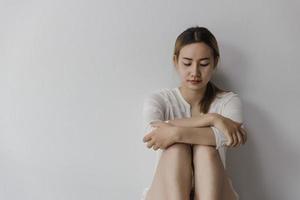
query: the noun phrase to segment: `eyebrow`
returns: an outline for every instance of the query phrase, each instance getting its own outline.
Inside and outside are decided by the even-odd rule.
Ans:
[[[210,58],[209,57],[205,57],[205,58],[198,59],[201,60],[209,60]],[[192,60],[192,58],[184,57],[183,58],[183,59]]]

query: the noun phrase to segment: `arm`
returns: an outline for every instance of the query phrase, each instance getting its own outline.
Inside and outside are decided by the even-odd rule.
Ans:
[[[237,94],[235,94],[222,105],[222,109],[220,114],[224,117],[234,121],[234,122],[239,123],[243,123],[242,104],[241,100]],[[218,125],[216,120],[215,125],[211,127],[215,135],[216,141],[216,149],[218,149],[221,147],[233,147],[236,145],[233,145],[237,139],[238,138],[233,138],[232,131],[230,135],[230,129],[225,130],[225,129],[219,126]],[[240,127],[244,128],[244,124]],[[233,135],[237,135],[237,133]]]
[[[145,136],[143,139],[144,142],[149,142],[147,146],[151,147],[155,142],[158,146],[153,149],[161,148],[164,149],[174,143],[179,143],[198,144],[205,145],[216,146],[216,142],[215,138],[214,133],[210,127],[191,127],[177,126],[168,122],[169,123],[159,122],[155,122],[150,125],[154,128],[155,127],[159,129]],[[216,115],[207,114],[202,116],[198,118],[202,125],[213,125],[217,119]],[[195,117],[193,120],[197,119]]]
[[[170,123],[176,126],[177,126],[177,142],[181,143],[196,144],[215,146],[216,146],[216,141],[213,130],[208,126],[213,126],[218,114],[216,113],[208,113],[200,116],[193,117],[189,118],[184,118],[172,120],[169,120],[169,124]]]
[[[170,124],[180,127],[202,127],[211,126],[214,124],[215,118],[219,117],[217,115],[219,114],[215,113],[208,113],[206,114],[202,114],[204,115],[188,118],[183,118],[171,120],[168,120]]]
[[[150,93],[144,99],[142,111],[143,125],[143,135],[145,135],[154,129],[152,128],[150,124],[151,122],[160,121],[164,121],[165,119],[164,115],[165,111],[165,107],[166,107],[164,97],[157,91]]]
[[[196,144],[214,146],[215,148],[216,144],[216,140],[212,128],[208,127],[177,127],[177,142],[180,143]]]
[[[224,104],[223,103],[223,108],[220,114],[214,113],[208,113],[212,116],[205,115],[198,117],[193,118],[177,119],[175,121],[171,120],[170,123],[174,123],[176,125],[180,125],[187,128],[179,128],[177,135],[178,142],[194,144],[213,145],[218,149],[223,146],[227,146],[228,145],[232,147],[233,143],[232,136],[228,136],[228,133],[226,134],[217,128],[217,120],[221,118],[226,117],[236,122],[242,122],[242,112],[241,101],[237,94],[232,97]],[[212,126],[210,127],[204,127],[206,126]],[[232,137],[229,139],[228,137]]]
[[[163,142],[168,143],[172,143],[172,141],[192,144],[196,144],[209,145],[216,146],[216,150],[217,149],[222,146],[224,146],[227,141],[227,139],[222,131],[224,130],[228,132],[226,129],[222,128],[222,126],[220,130],[213,126],[217,126],[217,122],[220,117],[219,113],[209,113],[198,117],[169,120],[170,124],[173,125],[173,128],[161,128],[152,133],[153,128],[150,124],[150,122],[157,121],[164,121],[164,99],[159,94],[155,94],[147,98],[144,104],[144,124],[145,132],[149,134],[145,135],[144,142],[146,142],[150,139],[156,137],[156,139],[149,143],[153,143],[148,146],[150,148],[155,142],[159,143]],[[241,106],[240,99],[236,96],[228,101],[222,105],[223,108],[220,114],[229,118],[236,121],[239,121],[238,118],[241,117]],[[167,131],[169,136],[167,138],[166,136]],[[174,135],[169,133],[174,132]],[[212,127],[205,127],[210,126]]]

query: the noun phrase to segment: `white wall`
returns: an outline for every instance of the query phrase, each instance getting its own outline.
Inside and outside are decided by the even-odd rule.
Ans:
[[[188,27],[196,25],[205,26],[213,32],[219,42],[221,54],[218,76],[214,78],[218,84],[239,94],[243,100],[245,120],[248,130],[249,140],[247,144],[239,149],[228,151],[227,165],[235,187],[243,200],[278,200],[299,198],[299,181],[300,155],[299,151],[300,139],[298,132],[300,125],[298,121],[300,90],[295,78],[299,78],[299,44],[300,27],[297,20],[300,16],[298,1],[261,0],[245,1],[153,1],[111,1],[48,0],[44,1],[1,1],[0,2],[0,75],[1,86],[0,111],[0,200],[60,200],[139,199],[143,189],[151,180],[155,151],[147,149],[142,141],[141,112],[142,101],[145,95],[157,88],[178,86],[178,81],[171,60],[175,40],[178,34]]]

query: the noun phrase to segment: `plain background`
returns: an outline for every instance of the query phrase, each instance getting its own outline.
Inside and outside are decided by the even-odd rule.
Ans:
[[[142,191],[152,181],[152,173],[156,151],[147,149],[142,140],[143,132],[141,114],[143,98],[149,93],[160,88],[178,86],[178,78],[171,62],[175,39],[186,28],[197,25],[207,27],[216,37],[219,43],[221,55],[217,76],[213,78],[216,84],[239,94],[243,103],[244,117],[249,139],[247,144],[238,149],[230,149],[227,155],[228,170],[232,178],[234,186],[243,200],[278,200],[299,198],[300,141],[299,104],[299,44],[300,27],[297,20],[300,16],[299,1],[260,0],[246,1],[229,0],[225,1],[203,1],[145,0],[111,1],[71,0],[19,1],[0,1],[0,87],[1,91],[0,106],[0,200],[99,200],[140,199]]]

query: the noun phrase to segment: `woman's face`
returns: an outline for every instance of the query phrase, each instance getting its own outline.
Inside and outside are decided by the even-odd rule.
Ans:
[[[207,84],[210,80],[214,71],[214,60],[212,50],[209,46],[202,42],[201,43],[197,42],[199,43],[194,43],[186,45],[180,50],[178,60],[174,56],[174,64],[178,73],[180,77],[182,86],[194,90],[198,90],[206,88]],[[200,80],[200,82],[192,83],[191,80]]]

